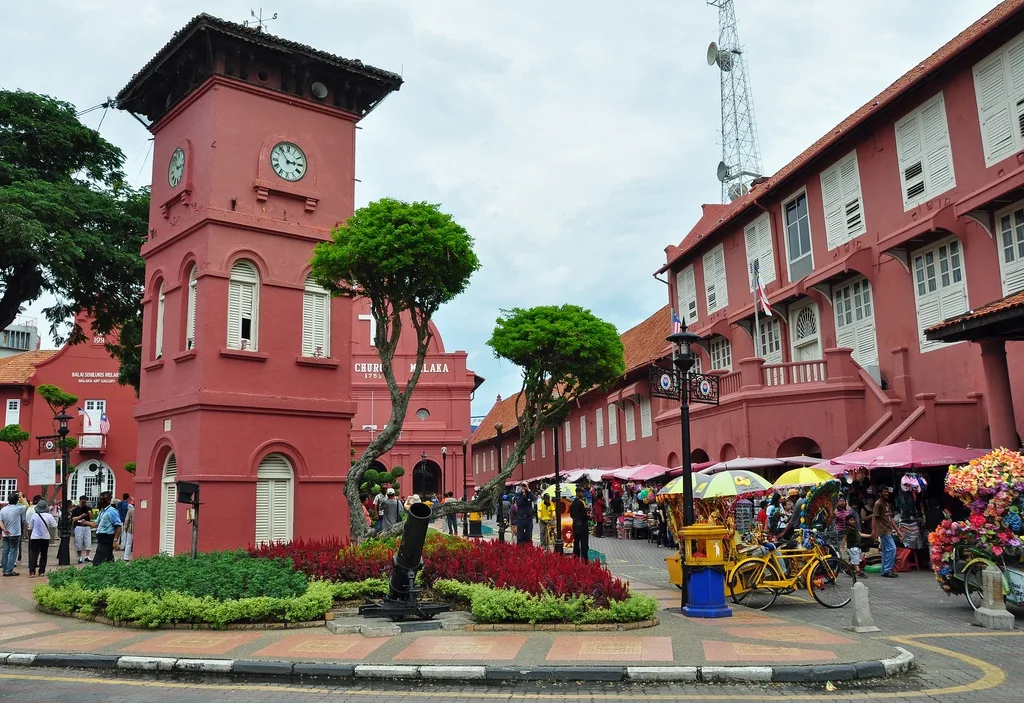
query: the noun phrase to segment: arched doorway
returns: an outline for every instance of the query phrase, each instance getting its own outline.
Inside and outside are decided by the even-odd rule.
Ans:
[[[430,459],[418,461],[413,471],[412,486],[412,492],[418,495],[422,498],[428,494],[437,494],[440,489],[440,480],[441,470],[439,465]]]
[[[709,461],[709,456],[707,452],[702,448],[698,448],[691,451],[691,463],[705,463]]]
[[[666,466],[671,469],[681,465],[679,455],[674,452],[670,452],[668,456]]]
[[[719,461],[727,461],[736,458],[738,455],[737,451],[732,444],[727,443],[722,446],[720,452]]]
[[[161,483],[161,504],[160,553],[174,556],[175,540],[177,497],[176,486],[177,464],[174,452],[167,454],[164,464]]]
[[[794,437],[786,440],[779,445],[776,454],[777,457],[787,457],[804,455],[821,459],[822,455],[819,445],[812,439],[805,437]]]
[[[89,459],[78,464],[74,469],[69,478],[69,495],[76,504],[80,496],[86,496],[91,507],[96,507],[100,493],[108,491],[115,496],[115,476],[110,466],[101,460]]]
[[[266,456],[260,463],[257,470],[255,536],[256,545],[278,542],[284,543],[292,540],[293,508],[293,470],[290,462],[283,454],[274,453]]]
[[[371,464],[370,468],[376,471],[381,472],[388,472],[387,468],[380,460],[376,460]]]

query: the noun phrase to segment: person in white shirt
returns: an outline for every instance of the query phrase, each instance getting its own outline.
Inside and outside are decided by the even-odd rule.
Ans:
[[[29,577],[34,578],[37,574],[41,576],[45,575],[51,534],[50,529],[56,529],[57,525],[56,520],[50,512],[45,500],[40,499],[35,505],[33,510],[29,510]]]
[[[122,530],[123,542],[123,560],[127,562],[131,560],[132,556],[134,529],[134,516],[135,508],[133,504],[129,502]]]

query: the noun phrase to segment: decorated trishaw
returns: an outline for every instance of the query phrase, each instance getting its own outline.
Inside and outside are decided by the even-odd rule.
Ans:
[[[572,483],[562,482],[558,484],[559,498],[562,502],[560,513],[560,525],[549,524],[545,527],[548,533],[547,545],[555,545],[555,529],[560,530],[564,547],[572,548],[573,540],[573,533],[572,520],[569,514],[570,504],[575,497],[576,486]],[[556,484],[552,484],[542,491],[541,497],[548,496],[555,500]]]
[[[970,605],[977,610],[982,604],[982,572],[991,564],[1002,571],[1004,598],[1012,605],[1024,606],[1024,566],[1022,562],[1024,539],[1024,457],[1019,453],[1003,449],[998,449],[963,466],[950,466],[946,480],[946,492],[960,500],[972,512],[966,521],[946,519],[929,535],[932,566],[939,583],[948,594],[965,594]]]

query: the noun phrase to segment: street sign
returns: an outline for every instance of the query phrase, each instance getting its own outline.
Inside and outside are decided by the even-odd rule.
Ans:
[[[56,484],[57,461],[53,459],[31,459],[29,462],[29,486],[50,486]]]
[[[688,398],[689,402],[713,405],[719,405],[719,380],[718,376],[694,373],[690,373],[687,378],[686,387],[688,391]],[[680,373],[675,369],[667,369],[654,366],[649,371],[649,386],[652,396],[680,401],[681,394]]]
[[[679,395],[678,372],[674,369],[666,369],[655,366],[650,368],[649,373],[649,385],[652,396],[677,400],[679,399]]]
[[[715,405],[719,405],[719,379],[717,376],[701,374],[690,374],[688,378],[689,400],[696,403]]]

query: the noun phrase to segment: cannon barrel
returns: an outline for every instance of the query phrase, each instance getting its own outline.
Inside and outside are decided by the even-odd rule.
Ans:
[[[410,586],[413,582],[413,577],[422,565],[422,553],[432,511],[430,507],[423,503],[416,503],[409,507],[399,550],[394,559],[394,570],[390,580],[389,598],[393,600],[411,600]]]

